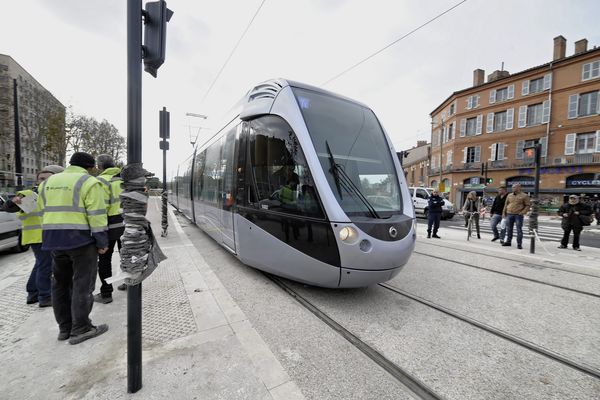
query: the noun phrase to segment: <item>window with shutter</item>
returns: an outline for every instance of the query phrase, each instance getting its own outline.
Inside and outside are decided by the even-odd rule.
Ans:
[[[512,84],[508,86],[508,99],[513,99],[514,97],[514,92],[515,86],[516,85]]]
[[[463,150],[463,163],[467,163],[467,159],[468,147],[464,147]]]
[[[495,161],[496,159],[497,144],[495,143],[490,146],[490,147],[491,152],[489,161]]]
[[[600,130],[597,130],[596,133],[595,151],[595,152],[600,153]]]
[[[541,144],[541,157],[547,157],[547,138],[545,137],[543,137],[539,139],[539,143]]]
[[[466,119],[461,119],[460,124],[460,137],[465,137],[466,135]]]
[[[565,147],[564,154],[567,155],[573,155],[575,152],[576,133],[570,133],[572,134],[567,134],[565,137]]]
[[[596,60],[598,61],[592,61],[594,62],[584,64],[582,70],[582,80],[587,80],[599,77],[600,75],[600,60]]]
[[[521,128],[525,127],[526,126],[527,114],[527,107],[526,105],[524,106],[520,106],[519,108],[519,112],[518,127]]]
[[[499,112],[495,113],[494,118],[494,122],[493,131],[496,132],[506,131],[507,117],[507,111],[502,111],[504,112]]]
[[[498,143],[498,155],[497,160],[504,160],[504,150],[505,146],[504,143]]]
[[[598,113],[597,112],[598,106],[598,94],[597,90],[592,92],[588,92],[580,95],[579,96],[577,111],[577,116],[586,116]]]
[[[529,80],[525,80],[527,81],[523,81],[522,86],[522,90],[521,95],[524,96],[529,94]]]
[[[550,73],[546,74],[545,73],[543,80],[543,90],[547,90],[550,89],[552,82],[552,74]]]
[[[486,132],[488,133],[492,133],[494,130],[494,113],[489,113],[487,114],[486,123]]]
[[[506,113],[506,130],[508,130],[513,129],[514,115],[514,108],[510,108],[512,109],[508,109]]]
[[[448,150],[447,152],[446,165],[452,165],[453,163],[453,159],[452,161],[453,155],[453,150]]]
[[[492,104],[496,102],[496,90],[494,89],[493,88],[490,92],[489,100],[489,104]]]
[[[476,135],[480,135],[482,133],[483,115],[481,114],[477,116],[476,124]]]
[[[548,123],[550,119],[550,117],[551,101],[549,100],[545,100],[543,103],[542,118],[541,122],[544,123]]]
[[[577,118],[578,112],[579,95],[578,94],[574,94],[569,96],[568,107],[568,119],[572,119]]]
[[[477,163],[481,161],[481,148],[480,146],[476,146],[475,149],[475,162]]]

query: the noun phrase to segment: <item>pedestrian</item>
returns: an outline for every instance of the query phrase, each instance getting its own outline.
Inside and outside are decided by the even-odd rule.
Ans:
[[[102,184],[104,191],[104,197],[106,205],[108,226],[108,250],[103,254],[99,254],[98,267],[98,274],[101,281],[101,285],[100,292],[94,296],[94,301],[105,304],[113,302],[112,296],[113,288],[112,284],[105,281],[112,276],[112,260],[115,244],[116,244],[120,252],[121,244],[120,238],[124,231],[124,225],[121,210],[120,195],[122,191],[121,185],[122,181],[120,175],[121,169],[115,166],[114,158],[107,154],[102,154],[97,157],[97,168],[101,173],[96,177]],[[124,290],[127,286],[123,283]]]
[[[428,200],[428,206],[427,213],[428,219],[427,238],[441,238],[437,234],[440,224],[441,217],[442,213],[442,208],[444,204],[444,199],[439,196],[439,192],[437,190],[433,190],[431,195]],[[432,226],[433,228],[433,235],[432,232]]]
[[[28,212],[24,209],[19,208],[24,204],[24,198],[28,197],[37,198],[38,186],[53,174],[62,172],[64,168],[58,165],[50,165],[41,169],[37,175],[37,185],[31,189],[18,191],[14,197],[6,203],[6,210],[9,212],[16,212],[22,224],[21,231],[21,245],[30,245],[35,257],[35,262],[26,285],[27,297],[26,304],[35,304],[37,301],[39,308],[52,307],[51,294],[52,256],[50,251],[42,250],[42,218],[41,220],[42,211],[38,208],[33,209]],[[37,206],[37,202],[33,204]]]
[[[593,206],[593,211],[595,215],[596,223],[596,225],[600,225],[600,199],[597,199]]]
[[[506,218],[506,236],[502,246],[511,246],[514,226],[516,222],[517,238],[517,248],[522,249],[523,234],[522,229],[524,217],[529,211],[530,204],[530,200],[528,195],[522,192],[520,183],[516,183],[512,185],[512,192],[507,196],[503,212],[503,218]]]
[[[42,221],[42,250],[52,251],[53,264],[52,295],[52,304],[59,331],[58,340],[69,340],[69,344],[77,344],[106,332],[109,328],[105,324],[94,326],[89,318],[93,305],[93,294],[97,271],[98,255],[106,252],[108,247],[106,209],[102,184],[94,177],[89,174],[95,165],[95,160],[89,153],[76,152],[71,157],[69,166],[62,173],[51,176],[40,186],[38,202],[43,212]]]
[[[468,192],[468,194],[465,202],[463,206],[463,212],[465,219],[465,226],[469,226],[468,225],[470,219],[475,225],[478,239],[481,239],[479,221],[481,205],[475,191]]]
[[[506,230],[501,228],[500,233],[498,231],[498,224],[500,224],[504,216],[502,216],[508,192],[507,191],[506,186],[500,186],[498,189],[498,194],[494,199],[490,213],[491,215],[490,223],[493,234],[492,243],[500,238],[501,244],[504,240]]]
[[[592,210],[590,206],[580,201],[578,196],[573,194],[569,196],[568,202],[563,204],[558,211],[558,215],[562,216],[561,226],[564,232],[559,248],[563,249],[567,248],[571,231],[573,232],[573,237],[572,248],[577,251],[581,251],[579,242],[580,234],[583,229],[583,226],[591,224],[591,218]],[[585,218],[589,219],[586,221],[582,220]]]

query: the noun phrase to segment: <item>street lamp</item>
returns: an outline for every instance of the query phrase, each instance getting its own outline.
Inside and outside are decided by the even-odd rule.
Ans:
[[[442,181],[443,177],[443,164],[442,159],[443,161],[443,156],[442,152],[443,150],[443,146],[445,123],[444,117],[442,117],[440,125],[437,126],[440,127],[440,134],[439,138],[440,142],[439,143],[440,147],[439,170],[439,174],[438,191],[441,193],[445,192],[445,186]],[[433,138],[433,131],[436,127],[432,120],[432,140]]]
[[[188,112],[187,111],[186,116],[199,118],[203,119],[207,119],[207,116],[202,114]],[[201,127],[198,128],[198,134],[197,132],[196,137],[192,142],[191,134],[191,130],[190,133],[190,143],[193,147],[196,144],[199,134]]]

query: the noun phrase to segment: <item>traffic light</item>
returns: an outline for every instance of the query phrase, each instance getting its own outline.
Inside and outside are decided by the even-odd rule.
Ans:
[[[486,178],[486,184],[490,184],[493,183],[493,179],[491,178]]]
[[[153,2],[149,2],[145,4],[144,23],[145,23],[143,53],[144,70],[149,73],[156,78],[158,68],[164,63],[166,47],[166,28],[167,22],[171,19],[173,12],[168,9],[164,0],[160,0]]]
[[[481,163],[481,169],[480,174],[483,175],[484,175],[485,171],[485,168],[484,163]]]

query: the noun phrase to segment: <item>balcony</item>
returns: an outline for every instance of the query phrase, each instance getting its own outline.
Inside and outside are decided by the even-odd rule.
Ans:
[[[553,157],[549,160],[548,165],[575,165],[596,164],[600,164],[600,154],[594,153],[589,153],[587,154],[579,154],[567,156]]]

